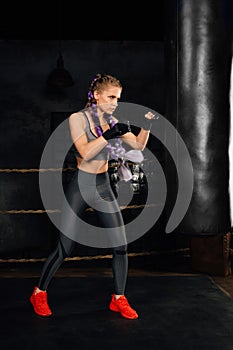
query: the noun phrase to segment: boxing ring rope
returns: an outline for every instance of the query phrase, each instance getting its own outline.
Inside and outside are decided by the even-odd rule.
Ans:
[[[185,254],[185,256],[189,256],[190,249],[188,248],[182,248],[178,249],[163,251],[152,251],[148,252],[148,251],[143,252],[131,253],[128,254],[129,257],[150,256],[153,255],[161,255],[175,253],[181,252]],[[80,257],[80,256],[71,257],[67,257],[64,261],[86,261],[104,259],[111,259],[113,255],[97,255],[95,256],[84,256]],[[27,263],[42,262],[46,260],[46,258],[38,258],[22,259],[18,259],[10,258],[8,259],[0,259],[0,263],[13,263],[17,262],[18,263]]]
[[[36,173],[55,172],[62,171],[64,172],[69,171],[73,171],[76,169],[72,167],[73,168],[45,168],[47,169],[39,168],[24,169],[10,168],[0,169],[0,173]],[[29,209],[27,210],[22,209],[18,210],[0,210],[0,215],[4,215],[9,214],[7,215],[18,214],[35,214],[54,213],[58,213],[62,212],[58,209],[46,209],[48,210],[39,209],[35,210]],[[190,248],[179,249],[166,251],[159,251],[161,252],[155,251],[146,252],[128,253],[129,257],[145,256],[171,253],[184,252],[188,254]],[[85,256],[81,257],[77,256],[73,257],[67,257],[64,261],[73,261],[105,259],[109,259],[112,258],[112,255],[99,255],[95,256]],[[28,263],[43,262],[46,258],[17,259],[10,258],[8,259],[0,259],[0,263]],[[139,209],[145,207],[151,207],[157,204],[139,204],[141,205],[136,205],[120,206],[121,209]],[[87,211],[94,211],[93,208],[87,208]]]

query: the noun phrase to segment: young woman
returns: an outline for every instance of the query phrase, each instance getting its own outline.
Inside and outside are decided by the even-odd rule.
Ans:
[[[122,86],[119,80],[110,75],[102,74],[97,74],[91,82],[88,93],[88,101],[84,110],[72,114],[69,118],[70,133],[76,150],[77,168],[66,192],[66,197],[72,210],[81,218],[87,208],[92,204],[97,211],[97,215],[105,230],[110,227],[114,229],[111,233],[113,242],[112,249],[113,253],[112,266],[114,285],[114,292],[111,297],[108,309],[120,313],[124,318],[133,319],[138,318],[138,314],[130,305],[125,295],[125,291],[128,269],[127,245],[123,220],[119,206],[111,188],[108,172],[108,161],[113,156],[118,157],[124,149],[118,140],[123,141],[134,149],[143,150],[147,143],[149,136],[149,125],[154,116],[150,111],[143,118],[146,126],[136,133],[131,132],[130,125],[118,122],[117,118],[113,116],[122,92]],[[54,251],[50,254],[43,267],[38,284],[29,298],[36,314],[49,317],[52,313],[47,300],[47,288],[53,276],[66,257],[70,255],[78,240],[69,238],[71,236],[60,233],[59,241]],[[61,221],[61,226],[73,233],[74,238],[79,229],[69,213],[63,211]],[[114,147],[113,143],[116,138],[118,142],[118,147]]]

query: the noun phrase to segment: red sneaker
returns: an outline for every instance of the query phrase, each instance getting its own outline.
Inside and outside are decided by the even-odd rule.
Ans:
[[[116,301],[115,296],[115,294],[113,294],[111,300],[109,307],[111,311],[120,312],[121,314],[124,318],[133,319],[137,319],[138,317],[138,316],[137,312],[133,309],[132,309],[127,300],[125,296],[120,296]]]
[[[45,291],[41,291],[37,293],[36,294],[37,287],[34,287],[34,290],[32,294],[29,299],[34,309],[35,313],[41,316],[49,316],[53,313],[52,312],[47,302],[47,292]]]

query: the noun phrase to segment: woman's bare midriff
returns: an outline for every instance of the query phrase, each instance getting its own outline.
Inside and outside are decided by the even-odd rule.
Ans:
[[[81,170],[89,173],[96,174],[106,172],[108,169],[108,161],[106,160],[92,160],[86,161],[81,158],[77,157],[76,156],[77,163],[77,167]]]

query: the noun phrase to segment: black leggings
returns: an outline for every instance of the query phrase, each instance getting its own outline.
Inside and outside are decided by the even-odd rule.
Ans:
[[[123,218],[119,206],[111,188],[108,173],[94,174],[87,173],[77,169],[70,183],[66,192],[66,197],[69,204],[75,214],[81,218],[83,217],[86,210],[92,204],[103,227],[108,228],[108,227],[115,228],[115,233],[112,237],[113,241],[112,249],[113,253],[112,266],[115,294],[124,294],[125,290],[128,268],[128,260],[126,239]],[[67,235],[64,234],[64,230],[60,233],[58,242],[54,250],[49,256],[44,264],[38,286],[42,290],[47,290],[49,283],[57,270],[67,256],[70,256],[78,240],[79,229],[77,224],[70,212],[64,209],[61,218],[61,227],[67,230]],[[119,246],[117,243],[119,240]]]

